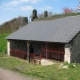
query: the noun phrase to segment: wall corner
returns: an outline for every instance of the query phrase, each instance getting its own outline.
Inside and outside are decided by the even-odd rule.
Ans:
[[[10,56],[10,40],[7,40],[7,55]]]
[[[71,45],[69,44],[65,44],[65,50],[64,61],[70,63],[71,63]]]

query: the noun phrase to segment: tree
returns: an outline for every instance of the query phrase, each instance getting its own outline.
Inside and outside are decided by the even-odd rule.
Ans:
[[[44,17],[47,17],[48,15],[48,11],[44,11]]]
[[[53,14],[52,12],[48,12],[48,16],[50,17],[54,15]]]
[[[32,21],[37,18],[37,10],[35,9],[33,9],[32,14]]]
[[[67,7],[65,8],[63,8],[63,13],[66,14],[73,13],[74,11],[74,10]]]
[[[40,13],[39,15],[38,13],[38,18],[43,18],[44,17],[44,13]]]

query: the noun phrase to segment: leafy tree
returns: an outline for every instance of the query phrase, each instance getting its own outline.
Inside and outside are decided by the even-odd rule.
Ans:
[[[25,20],[28,24],[28,17],[24,17],[24,22]]]
[[[44,11],[44,17],[47,17],[48,15],[48,11]]]
[[[33,9],[32,14],[32,21],[37,18],[37,10],[35,9]]]

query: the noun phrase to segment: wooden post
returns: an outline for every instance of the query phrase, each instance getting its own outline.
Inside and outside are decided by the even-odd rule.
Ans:
[[[10,40],[8,40],[7,43],[7,53],[9,57],[10,55]]]
[[[47,58],[47,41],[46,43],[46,60]]]
[[[31,43],[27,42],[27,60],[29,64],[30,62],[30,51],[29,50],[30,44]]]

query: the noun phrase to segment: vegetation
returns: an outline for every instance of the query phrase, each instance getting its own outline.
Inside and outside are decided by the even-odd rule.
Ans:
[[[67,7],[65,8],[63,8],[63,13],[65,14],[69,14],[74,12],[74,10]]]
[[[23,20],[24,18],[23,22],[24,20],[27,24],[28,22],[28,17],[24,17]]]
[[[79,76],[80,72],[80,64],[75,64],[75,67],[69,67],[68,69],[64,69],[60,67],[62,63],[57,63],[53,65],[48,66],[44,66],[32,64],[25,63],[27,62],[16,58],[4,56],[1,56],[0,59],[0,67],[1,67],[15,71],[19,72],[20,73],[26,75],[24,76],[28,76],[38,78],[41,80],[79,80],[80,78],[80,74]],[[17,67],[25,67],[20,70],[17,70]]]
[[[47,17],[48,15],[48,11],[44,11],[44,17]]]
[[[17,30],[22,27],[26,25],[27,23],[28,25],[28,18],[27,17],[23,17],[19,16],[21,17],[15,18],[9,21],[4,23],[5,24],[0,25],[0,34],[6,33],[10,33],[15,31],[16,30]]]
[[[11,33],[6,33],[4,34],[0,34],[0,53],[6,53],[7,44],[7,40],[5,39],[6,37],[7,36]]]
[[[37,18],[37,10],[35,9],[33,9],[32,14],[32,21]]]
[[[26,59],[25,61],[18,58],[10,57],[9,57],[5,54],[4,53],[6,49],[6,42],[5,37],[9,35],[9,33],[7,34],[8,33],[4,34],[0,34],[0,67],[8,69],[19,72],[20,73],[26,75],[24,76],[28,76],[38,78],[41,80],[79,80],[80,78],[80,74],[79,76],[80,72],[80,64],[76,63],[70,64],[66,63],[68,62],[64,63],[63,64],[65,67],[67,64],[68,68],[69,69],[66,69],[62,68],[62,64],[62,63],[58,62],[55,63],[55,64],[48,66],[44,66],[32,64],[28,64]],[[18,68],[20,67],[22,67],[19,71]]]
[[[79,80],[80,78],[80,74],[79,76],[80,72],[80,64],[76,63],[71,64],[65,63],[63,63],[64,66],[68,66],[68,68],[66,69],[62,68],[62,63],[58,62],[57,62],[54,64],[50,66],[44,66],[32,64],[27,64],[27,60],[25,60],[25,61],[18,58],[10,57],[9,58],[6,54],[6,50],[7,46],[6,47],[7,43],[7,40],[5,39],[7,35],[8,36],[11,32],[13,32],[21,26],[22,24],[19,25],[19,22],[18,24],[18,28],[16,23],[15,25],[13,24],[18,22],[13,22],[14,21],[17,19],[14,19],[9,22],[11,23],[7,22],[6,22],[2,25],[0,25],[1,26],[3,27],[0,27],[0,34],[1,32],[0,37],[0,67],[8,69],[15,71],[20,72],[20,73],[25,75],[28,76],[39,78],[42,80]],[[33,21],[40,20],[49,20],[61,18],[68,16],[73,16],[80,15],[80,13],[70,13],[66,14],[57,14],[50,17],[42,18],[38,18]],[[25,16],[24,20],[27,21],[26,17]],[[22,67],[19,71],[18,68],[20,67]],[[21,18],[17,18],[20,20],[21,20]],[[24,26],[26,24],[25,22]],[[16,26],[16,28],[13,27]],[[34,12],[36,12],[35,10]],[[12,24],[12,28],[11,26]]]
[[[45,17],[34,19],[34,21],[47,20],[52,20],[61,18],[69,16],[73,16],[80,15],[80,12],[76,13],[72,13],[64,14],[56,14],[50,17]]]

